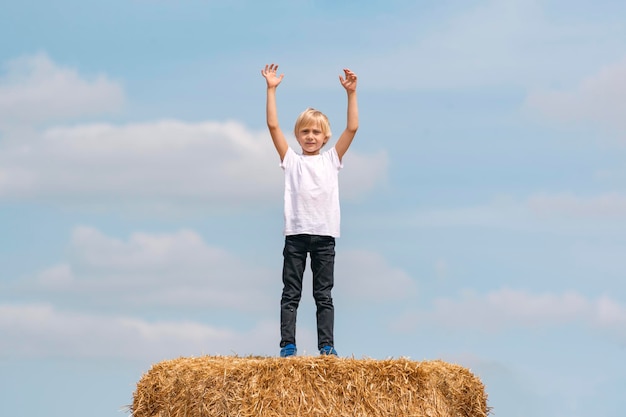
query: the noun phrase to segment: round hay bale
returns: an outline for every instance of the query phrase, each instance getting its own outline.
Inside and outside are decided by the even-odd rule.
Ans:
[[[383,360],[304,356],[287,358],[256,357],[205,356],[196,358],[182,358],[156,363],[138,382],[130,410],[134,417],[219,417],[226,416],[249,417],[267,416],[278,417],[364,416],[486,417],[489,412],[485,390],[480,380],[465,368],[441,361],[416,362],[404,358]]]

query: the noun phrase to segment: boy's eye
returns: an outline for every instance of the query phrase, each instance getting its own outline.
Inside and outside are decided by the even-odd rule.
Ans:
[[[316,135],[318,135],[322,133],[321,130],[311,129],[303,129],[300,131],[304,134],[312,133]]]

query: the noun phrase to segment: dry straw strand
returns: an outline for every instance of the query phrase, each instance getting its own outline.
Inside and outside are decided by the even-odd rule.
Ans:
[[[404,358],[384,360],[305,356],[286,358],[258,357],[204,356],[196,358],[180,358],[155,364],[139,381],[130,407],[133,417],[330,417],[400,417],[487,417],[489,411],[484,385],[466,368],[441,361],[429,361],[417,362]]]

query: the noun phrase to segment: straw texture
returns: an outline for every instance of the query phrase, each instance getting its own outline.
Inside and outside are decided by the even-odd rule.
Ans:
[[[454,417],[486,417],[489,412],[484,385],[470,371],[460,366],[440,361],[417,362],[402,358],[382,360],[339,358],[330,356],[310,357],[305,356],[285,358],[259,357],[206,356],[195,358],[182,358],[156,363],[138,382],[130,410],[134,417],[283,417],[288,416],[309,417],[344,416],[373,417],[377,416]]]

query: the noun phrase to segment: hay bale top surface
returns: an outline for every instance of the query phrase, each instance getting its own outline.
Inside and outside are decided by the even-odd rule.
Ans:
[[[488,413],[487,400],[483,384],[467,368],[437,360],[418,362],[403,358],[385,360],[303,356],[286,358],[257,357],[204,356],[195,358],[181,358],[157,363],[139,380],[131,408],[134,417],[198,417],[231,416],[245,417],[260,416],[372,416],[485,417]]]

